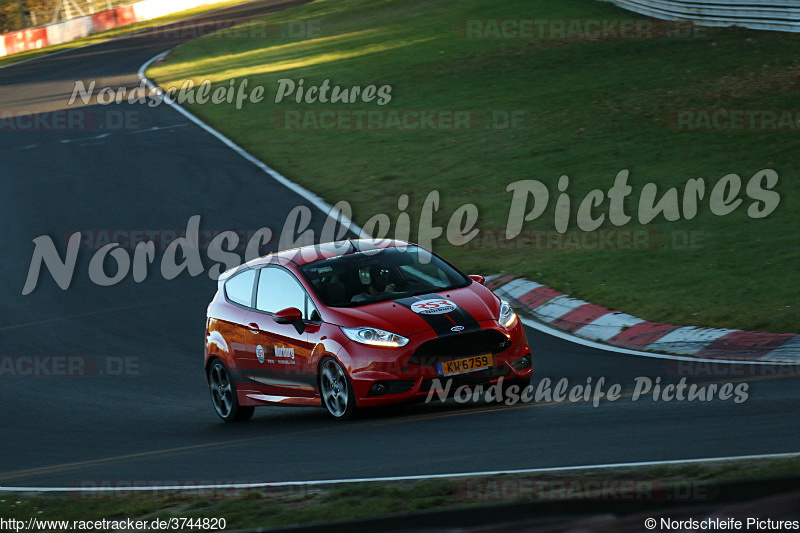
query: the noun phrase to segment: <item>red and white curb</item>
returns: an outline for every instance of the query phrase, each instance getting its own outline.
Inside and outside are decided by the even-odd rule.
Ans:
[[[743,330],[688,327],[652,322],[574,298],[544,285],[511,275],[487,278],[486,286],[508,301],[525,316],[577,338],[606,344],[625,349],[711,360],[727,360],[778,363],[800,363],[800,335],[791,333],[784,334]]]

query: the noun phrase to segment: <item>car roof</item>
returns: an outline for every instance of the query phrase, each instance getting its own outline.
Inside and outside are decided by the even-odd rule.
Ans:
[[[374,250],[398,247],[416,246],[412,243],[391,239],[378,240],[366,239],[349,239],[338,241],[306,246],[283,251],[260,257],[250,261],[246,265],[253,267],[268,264],[276,264],[302,266],[319,260]]]

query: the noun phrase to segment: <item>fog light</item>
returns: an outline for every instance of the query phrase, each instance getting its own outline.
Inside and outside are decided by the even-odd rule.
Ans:
[[[386,394],[388,390],[387,384],[380,382],[375,382],[372,386],[369,392],[369,396],[376,396]]]
[[[511,365],[515,370],[520,371],[532,367],[532,361],[531,354],[526,354],[526,355],[512,362]]]

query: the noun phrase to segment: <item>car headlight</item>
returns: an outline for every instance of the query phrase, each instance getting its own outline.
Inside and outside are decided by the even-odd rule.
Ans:
[[[368,327],[357,327],[355,328],[341,327],[342,331],[352,340],[363,344],[388,347],[401,347],[406,345],[410,341],[407,338],[384,330]]]
[[[507,328],[513,324],[517,318],[517,316],[513,309],[507,301],[501,300],[500,312],[499,313],[498,322],[502,325]]]

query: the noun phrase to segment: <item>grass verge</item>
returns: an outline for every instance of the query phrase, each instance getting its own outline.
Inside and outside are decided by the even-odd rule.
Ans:
[[[215,489],[193,489],[140,493],[127,492],[124,486],[109,495],[73,494],[69,497],[33,497],[8,493],[0,494],[0,517],[26,521],[32,517],[42,520],[147,520],[178,518],[225,518],[227,530],[260,527],[273,527],[372,518],[434,510],[460,509],[483,505],[495,505],[520,501],[546,501],[559,502],[575,500],[612,501],[629,498],[632,502],[665,499],[683,499],[685,504],[700,503],[714,504],[714,484],[733,481],[788,478],[800,474],[800,458],[773,458],[644,467],[625,467],[592,471],[570,470],[533,475],[525,474],[415,481],[327,485],[253,490]]]
[[[800,79],[800,35],[736,29],[696,29],[692,36],[602,39],[560,38],[540,39],[464,38],[466,20],[531,18],[556,21],[641,19],[608,3],[591,0],[500,0],[488,3],[477,0],[320,0],[270,16],[272,22],[313,21],[319,33],[301,40],[199,38],[179,48],[148,72],[163,86],[180,86],[184,80],[211,80],[216,88],[237,79],[267,88],[261,103],[188,105],[189,109],[266,163],[330,202],[351,201],[358,224],[379,213],[388,213],[394,235],[400,195],[408,194],[413,240],[423,202],[429,191],[439,190],[442,202],[432,221],[445,228],[452,213],[462,204],[476,204],[481,235],[467,246],[451,246],[443,236],[434,241],[434,249],[471,273],[515,273],[582,299],[652,320],[677,324],[788,332],[800,332],[800,233],[799,126],[782,130],[680,130],[671,117],[682,110],[796,110]],[[323,128],[310,121],[288,128],[283,113],[324,111],[470,110],[487,119],[471,129]],[[279,78],[311,85],[391,85],[389,105],[275,102]],[[609,190],[620,170],[629,169],[632,190],[623,207],[633,220],[619,228],[611,224],[607,197],[593,212],[608,215],[599,230],[617,233],[587,236],[576,230],[577,205],[592,189]],[[687,179],[704,178],[707,190],[693,219],[681,208],[679,220],[667,221],[662,214],[647,224],[637,222],[638,200],[646,183],[658,185],[658,197],[675,186],[679,205]],[[545,183],[551,195],[544,213],[523,225],[524,239],[502,240],[511,205],[510,182],[535,179]],[[767,218],[750,219],[744,187],[755,173],[768,167],[778,172],[780,204]],[[729,173],[742,177],[741,205],[725,217],[714,214],[709,207],[710,188]],[[558,237],[554,224],[558,179],[567,174],[572,208],[567,238]],[[507,116],[522,117],[516,128],[491,123]],[[630,231],[645,238],[637,250],[623,234]],[[244,208],[260,209],[270,200],[253,198]]]

